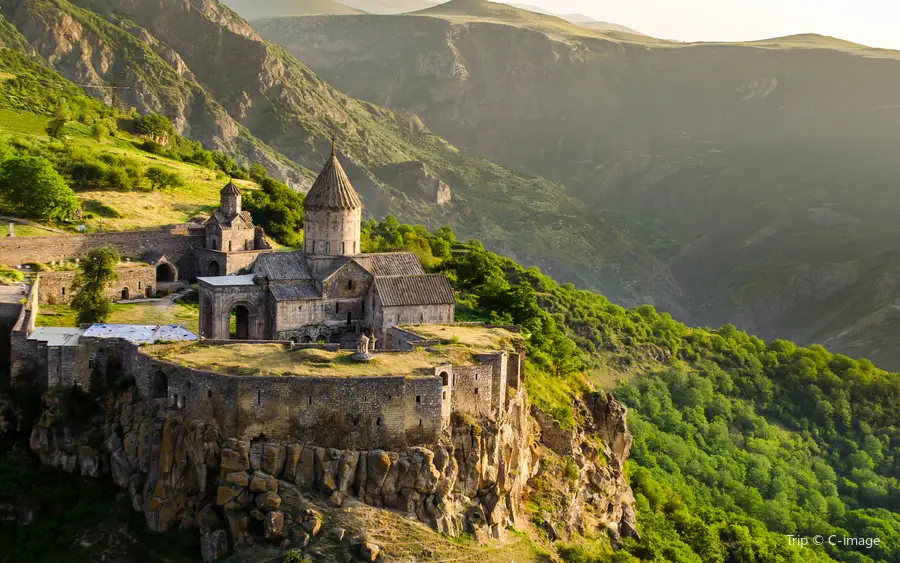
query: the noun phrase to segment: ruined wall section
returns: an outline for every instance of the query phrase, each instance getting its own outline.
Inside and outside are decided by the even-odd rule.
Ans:
[[[35,237],[8,237],[0,239],[0,263],[12,266],[33,262],[41,262],[45,263],[76,258],[82,256],[92,249],[107,246],[117,249],[122,257],[140,259],[151,253],[166,254],[177,266],[181,280],[190,280],[196,277],[196,261],[194,249],[203,247],[205,242],[205,230],[200,228],[174,227],[176,228],[78,235]]]
[[[115,268],[120,279],[108,285],[105,294],[106,298],[113,301],[122,300],[127,290],[128,299],[139,299],[148,297],[148,288],[151,297],[156,288],[156,269],[151,266],[126,266]],[[59,271],[57,272],[47,272],[40,274],[41,282],[39,297],[39,303],[43,305],[54,305],[69,304],[76,292],[71,288],[78,271]]]
[[[46,381],[35,381],[34,378],[37,374],[46,373],[46,371],[39,371],[41,355],[36,343],[27,339],[29,334],[34,330],[39,309],[40,276],[36,276],[28,294],[10,334],[10,377],[12,386],[29,384],[46,385]]]

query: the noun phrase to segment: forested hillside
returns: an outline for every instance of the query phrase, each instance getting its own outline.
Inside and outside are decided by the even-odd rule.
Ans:
[[[729,321],[759,336],[825,344],[856,357],[869,356],[892,369],[900,369],[900,356],[890,340],[898,325],[897,214],[895,147],[900,143],[900,111],[895,101],[900,91],[900,54],[811,34],[742,44],[677,44],[629,35],[586,30],[556,19],[480,0],[455,0],[413,15],[308,17],[255,22],[261,36],[279,43],[338,88],[372,102],[417,113],[430,128],[463,149],[477,152],[513,169],[546,177],[565,185],[581,203],[636,239],[670,270],[682,292],[680,319],[716,326]],[[588,284],[617,300],[624,299],[611,285]]]
[[[558,284],[538,271],[483,250],[477,242],[458,243],[448,230],[429,233],[391,220],[366,224],[366,250],[412,250],[436,270],[448,273],[459,292],[460,314],[469,318],[521,324],[529,336],[530,365],[525,384],[534,402],[564,425],[579,424],[571,398],[594,386],[605,387],[631,407],[629,419],[635,439],[629,471],[638,500],[641,541],[625,540],[625,550],[643,561],[692,562],[858,561],[900,561],[900,486],[897,469],[900,458],[900,376],[815,346],[804,349],[782,339],[766,343],[726,325],[717,330],[690,328],[647,306],[628,310],[612,304],[601,295]],[[869,547],[827,546],[813,550],[790,545],[785,535],[869,538]],[[576,542],[566,553],[567,561],[597,561]]]

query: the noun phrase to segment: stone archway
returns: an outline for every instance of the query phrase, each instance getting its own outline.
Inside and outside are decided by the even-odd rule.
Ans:
[[[170,283],[176,281],[176,270],[171,264],[164,262],[157,265],[156,270],[156,281],[159,283]]]
[[[238,304],[233,307],[231,313],[235,318],[235,329],[233,333],[231,333],[231,339],[236,340],[250,340],[250,319],[251,315],[249,306],[245,304]]]
[[[208,275],[212,277],[217,277],[221,275],[221,267],[218,261],[214,259],[209,262],[207,270],[208,270]]]
[[[309,336],[303,336],[301,340],[301,343],[308,344],[313,342],[312,338]]]
[[[130,298],[130,292],[129,288],[126,287],[122,289],[121,294],[121,299],[124,300],[129,300]]]
[[[209,338],[213,332],[213,306],[211,301],[208,297],[204,297],[201,308],[200,325],[201,336]]]

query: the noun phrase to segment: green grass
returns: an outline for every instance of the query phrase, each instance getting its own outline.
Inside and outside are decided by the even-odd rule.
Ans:
[[[17,133],[42,137],[46,137],[45,131],[48,120],[48,118],[31,113],[4,108],[0,108],[0,126],[5,131],[11,133]]]
[[[199,332],[199,319],[197,310],[189,306],[178,303],[163,307],[157,301],[132,304],[113,304],[111,313],[106,322],[112,324],[162,325],[171,324],[176,324],[194,332]],[[36,321],[37,326],[60,327],[76,327],[76,313],[68,305],[50,306],[43,307]]]

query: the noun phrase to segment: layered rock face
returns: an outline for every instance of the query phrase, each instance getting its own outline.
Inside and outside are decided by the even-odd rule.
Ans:
[[[606,529],[614,541],[622,537],[638,537],[633,493],[624,476],[624,464],[629,455],[632,439],[627,427],[627,408],[607,393],[595,393],[587,396],[584,401],[577,404],[583,424],[566,430],[535,406],[532,413],[540,428],[541,443],[560,456],[566,456],[574,462],[573,471],[562,508],[558,513],[542,515],[552,540],[575,532],[585,535]]]
[[[53,390],[44,395],[44,413],[31,434],[31,447],[44,464],[92,478],[109,477],[129,493],[134,509],[143,512],[152,531],[164,531],[176,525],[199,528],[205,560],[212,560],[231,549],[239,549],[267,539],[284,547],[305,545],[321,526],[321,518],[304,501],[301,492],[322,492],[337,507],[352,496],[369,505],[404,511],[452,536],[467,531],[483,538],[499,537],[507,526],[517,523],[522,498],[537,461],[528,414],[529,406],[524,392],[512,398],[499,420],[473,421],[454,416],[440,444],[431,449],[413,448],[400,452],[338,450],[259,440],[245,441],[224,437],[212,425],[188,420],[159,401],[143,402],[132,388],[116,396],[108,395],[105,411],[76,423],[69,411],[69,394]]]

